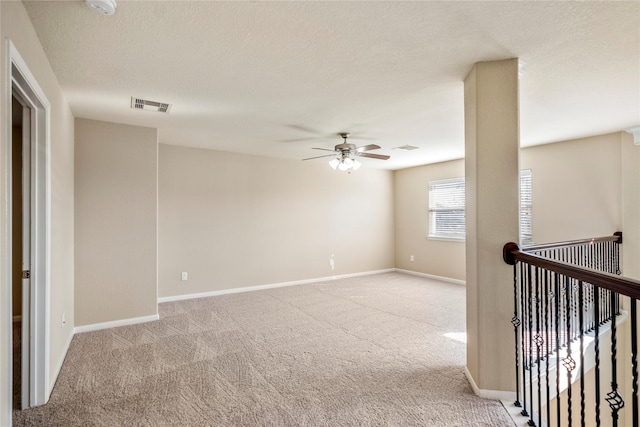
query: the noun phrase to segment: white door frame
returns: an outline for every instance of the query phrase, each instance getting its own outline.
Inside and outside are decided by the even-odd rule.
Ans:
[[[29,369],[29,406],[37,406],[45,404],[50,397],[49,380],[49,329],[50,249],[50,118],[50,104],[35,78],[11,41],[7,39],[6,46],[7,55],[4,62],[6,81],[2,82],[5,89],[3,103],[6,124],[0,150],[0,154],[3,161],[0,206],[6,216],[0,227],[2,251],[4,255],[0,261],[0,285],[4,288],[2,294],[10,296],[2,309],[6,312],[2,323],[8,330],[5,336],[10,340],[12,335],[11,302],[12,257],[11,252],[11,151],[12,147],[11,134],[11,98],[14,93],[31,109],[31,293],[30,303],[22,305],[30,311],[22,314],[24,319],[27,315],[30,328],[29,352],[30,358],[29,365],[22,367]],[[12,382],[8,380],[2,393],[8,400],[11,409],[12,389]],[[6,378],[12,378],[12,343],[8,342],[9,355]]]

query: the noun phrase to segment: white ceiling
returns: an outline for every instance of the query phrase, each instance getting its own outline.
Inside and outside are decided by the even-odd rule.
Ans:
[[[520,99],[521,143],[525,146],[612,132],[640,125],[640,2],[535,2],[521,1],[499,2],[308,2],[118,1],[116,15],[103,17],[86,8],[83,1],[25,1],[26,8],[75,116],[158,128],[161,143],[296,159],[319,155],[311,147],[332,148],[341,141],[336,132],[351,131],[354,144],[376,143],[384,148],[374,153],[392,155],[389,161],[362,159],[366,166],[394,169],[464,157],[463,80],[475,62],[519,57],[521,61]],[[130,109],[131,95],[174,105],[168,115]],[[418,151],[402,152],[391,148],[407,144],[419,147]]]

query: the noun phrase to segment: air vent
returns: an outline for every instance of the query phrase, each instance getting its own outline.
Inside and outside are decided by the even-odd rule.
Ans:
[[[419,147],[408,145],[404,145],[402,146],[401,146],[393,148],[395,150],[407,151],[411,151],[419,148]]]
[[[159,112],[164,113],[168,113],[171,107],[171,104],[164,103],[155,101],[146,100],[141,98],[131,97],[131,109],[139,109],[149,111]]]

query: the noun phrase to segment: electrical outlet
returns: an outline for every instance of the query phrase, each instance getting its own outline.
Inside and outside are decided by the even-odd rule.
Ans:
[[[410,261],[413,262],[414,262],[415,258],[414,260],[414,255],[410,255]]]
[[[329,261],[329,265],[332,271],[335,267],[334,256],[332,253],[330,260]]]
[[[187,281],[188,279],[188,272],[182,272],[181,275],[181,280],[183,281]]]

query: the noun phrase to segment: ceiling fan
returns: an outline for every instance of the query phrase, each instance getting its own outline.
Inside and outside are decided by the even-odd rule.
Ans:
[[[333,152],[331,154],[302,159],[304,160],[308,160],[327,157],[336,157],[328,163],[334,170],[337,169],[344,171],[357,170],[362,164],[355,158],[360,157],[365,157],[383,160],[387,160],[391,156],[375,154],[365,152],[382,148],[375,144],[371,144],[364,146],[357,147],[355,144],[348,143],[347,140],[350,134],[345,132],[337,134],[343,138],[343,142],[335,146],[334,150],[322,148],[312,148],[316,150],[327,151]]]

